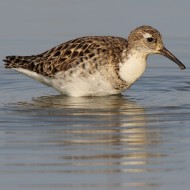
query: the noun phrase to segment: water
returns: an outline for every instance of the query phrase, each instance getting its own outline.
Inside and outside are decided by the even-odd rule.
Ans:
[[[143,77],[129,90],[121,96],[75,98],[59,96],[55,91],[11,70],[5,70],[1,64],[0,72],[0,167],[0,179],[1,189],[25,190],[30,189],[55,189],[75,189],[79,190],[90,189],[107,189],[112,190],[121,189],[187,189],[190,185],[189,179],[190,167],[190,93],[190,78],[188,65],[189,39],[168,39],[167,44],[174,47],[174,53],[187,65],[187,70],[181,72],[175,64],[160,56],[153,56],[148,59],[149,66]],[[7,46],[7,50],[10,45],[5,40],[0,48]],[[23,43],[14,45],[22,48]],[[47,42],[40,42],[45,46]]]

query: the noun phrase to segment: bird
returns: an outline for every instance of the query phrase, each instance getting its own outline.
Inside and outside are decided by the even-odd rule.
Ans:
[[[54,47],[47,51],[36,55],[26,56],[8,56],[3,60],[5,63],[5,68],[9,68],[17,71],[53,88],[63,95],[76,97],[85,96],[104,96],[120,94],[127,89],[131,87],[143,74],[146,68],[148,55],[155,54],[159,54],[165,56],[178,65],[181,70],[186,68],[170,51],[166,49],[163,43],[162,36],[158,30],[151,26],[143,25],[132,30],[129,34],[127,39],[122,37],[114,36],[90,36],[80,37],[66,42]]]

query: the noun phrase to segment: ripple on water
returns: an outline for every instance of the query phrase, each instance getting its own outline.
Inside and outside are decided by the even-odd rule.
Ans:
[[[20,177],[25,176],[26,182],[22,182],[22,185],[16,184],[20,187],[46,188],[55,184],[55,188],[59,188],[64,187],[80,189],[87,188],[115,188],[124,189],[127,187],[141,188],[160,187],[164,180],[164,176],[168,176],[171,172],[184,171],[185,164],[181,164],[184,160],[180,155],[187,149],[183,147],[185,142],[182,142],[186,135],[182,130],[178,131],[178,127],[182,127],[187,132],[185,125],[183,120],[189,121],[189,112],[185,112],[186,109],[179,106],[147,106],[146,109],[136,103],[125,96],[121,96],[78,98],[74,98],[59,96],[45,96],[43,97],[35,98],[31,101],[6,105],[4,117],[4,125],[6,120],[7,122],[2,131],[5,131],[4,138],[1,138],[1,147],[4,147],[1,166],[3,173],[0,174],[4,179],[6,176],[13,177],[19,181]],[[56,177],[61,177],[65,180],[56,183]],[[32,175],[32,181],[28,180]],[[180,147],[180,153],[177,147]],[[162,179],[161,174],[164,175]],[[179,117],[183,114],[182,118]]]

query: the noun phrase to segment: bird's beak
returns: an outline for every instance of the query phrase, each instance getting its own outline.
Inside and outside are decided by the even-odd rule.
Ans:
[[[163,47],[160,51],[159,49],[159,54],[160,54],[168,58],[174,62],[179,66],[181,70],[186,69],[185,65],[180,62],[171,52],[164,47],[164,49]]]

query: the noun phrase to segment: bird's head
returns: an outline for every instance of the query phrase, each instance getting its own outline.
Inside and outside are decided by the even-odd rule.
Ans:
[[[152,54],[160,54],[168,58],[177,64],[180,68],[181,69],[185,69],[185,65],[182,64],[170,51],[166,49],[163,43],[161,33],[160,35],[159,31],[154,28],[150,26],[140,26],[132,31],[129,35],[128,40],[128,47],[132,49],[135,49],[140,52],[147,55]]]

